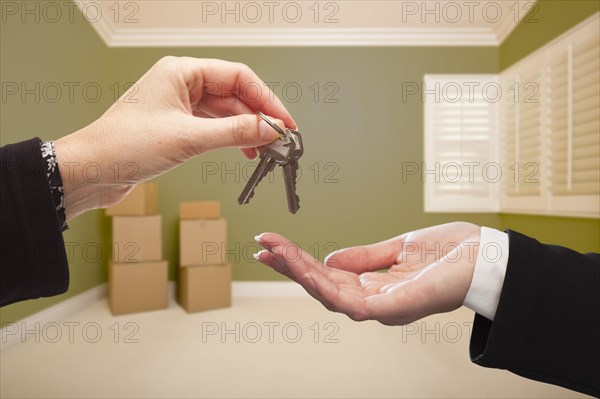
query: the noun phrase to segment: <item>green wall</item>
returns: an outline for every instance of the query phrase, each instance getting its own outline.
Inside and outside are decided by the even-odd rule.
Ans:
[[[501,229],[511,229],[535,238],[540,242],[559,245],[568,247],[584,253],[591,252],[600,252],[600,223],[597,219],[559,217],[551,217],[532,215],[501,214]]]
[[[500,46],[500,69],[503,70],[597,12],[600,8],[600,1],[594,0],[570,0],[566,1],[546,0],[538,0],[537,13],[531,16],[531,20],[537,20],[537,22],[521,23]],[[543,242],[566,246],[582,252],[600,252],[600,220],[595,219],[535,216],[529,215],[501,214],[500,219],[501,228],[505,229],[509,228],[532,236]]]
[[[65,19],[61,23],[37,22],[31,17],[23,24],[19,18],[7,18],[7,22],[0,23],[0,75],[3,96],[0,109],[0,144],[4,145],[38,136],[44,139],[55,139],[74,131],[99,117],[112,102],[109,86],[114,82],[114,70],[111,62],[107,62],[110,52],[100,40],[91,26],[76,12],[73,20]],[[101,211],[92,211],[70,222],[70,229],[63,235],[70,252],[70,289],[66,295],[24,302],[0,308],[0,325],[19,319],[98,285],[106,280],[106,269],[104,265],[109,255],[110,248],[101,220]],[[22,93],[21,85],[39,94],[39,100],[31,93],[22,99],[20,95],[6,95],[6,89],[15,83]],[[68,87],[70,81],[80,86],[74,87],[72,99]],[[97,96],[92,87],[100,87],[103,92]],[[89,88],[85,98],[82,91],[84,84]],[[61,88],[61,92],[55,90],[57,86]],[[34,89],[39,84],[39,90]]]
[[[511,33],[503,42],[499,48],[500,54],[500,69],[503,70],[542,46],[600,10],[600,1],[596,0],[537,0],[536,7]]]
[[[402,183],[401,172],[402,162],[422,162],[423,144],[423,108],[419,95],[403,101],[401,93],[403,82],[421,82],[424,73],[495,73],[498,68],[498,54],[495,48],[208,48],[107,49],[90,26],[79,18],[71,23],[24,23],[11,21],[2,24],[2,81],[81,82],[98,81],[107,93],[97,104],[82,102],[35,103],[10,100],[2,104],[1,144],[20,141],[35,135],[50,139],[69,133],[97,118],[111,103],[111,84],[117,82],[120,86],[137,79],[158,59],[167,54],[219,58],[247,63],[266,81],[271,82],[299,123],[306,147],[298,189],[301,199],[301,211],[294,217],[287,212],[281,173],[277,171],[273,181],[261,184],[251,204],[241,207],[235,202],[252,167],[239,151],[232,149],[212,152],[196,159],[159,178],[160,192],[160,210],[163,215],[164,257],[170,261],[170,278],[176,278],[178,238],[177,214],[179,201],[210,199],[221,200],[223,216],[229,221],[229,261],[234,263],[234,280],[274,280],[282,277],[254,261],[252,255],[257,248],[253,236],[267,230],[283,233],[320,258],[336,248],[377,241],[413,229],[459,219],[492,226],[499,226],[499,215],[423,214],[423,186],[417,177]],[[92,243],[104,249],[103,258],[93,262],[83,259],[82,249],[74,251],[75,259],[70,263],[72,279],[69,295],[11,305],[0,310],[1,322],[14,321],[105,281],[110,244],[110,221],[97,210],[73,221],[65,239],[83,246]],[[218,175],[202,174],[203,170],[218,168]],[[240,170],[220,177],[221,171]],[[298,97],[294,88],[300,87],[302,94]],[[282,93],[283,86],[288,87],[287,96]]]
[[[251,203],[242,207],[236,203],[246,179],[235,172],[222,177],[202,175],[203,169],[216,165],[220,171],[245,168],[248,163],[235,149],[217,151],[198,158],[159,178],[161,212],[164,216],[165,253],[174,272],[177,259],[177,221],[178,203],[183,200],[216,199],[221,201],[223,216],[229,220],[229,245],[236,253],[228,258],[235,263],[234,276],[235,280],[269,280],[283,278],[254,260],[251,255],[256,247],[253,236],[264,231],[280,232],[321,258],[333,249],[381,240],[408,230],[459,219],[494,226],[499,225],[499,215],[469,215],[425,214],[423,210],[423,188],[419,178],[412,178],[403,184],[401,174],[403,162],[423,162],[423,107],[419,96],[414,96],[404,103],[401,94],[403,82],[420,82],[424,73],[494,73],[497,69],[497,50],[493,48],[245,48],[210,49],[114,49],[111,53],[121,81],[134,80],[157,59],[166,54],[228,59],[247,63],[266,81],[278,83],[275,92],[279,95],[284,85],[300,87],[303,95],[297,101],[285,103],[301,127],[306,151],[301,161],[302,177],[297,185],[302,207],[296,216],[287,212],[281,173],[276,171],[273,182],[261,182]],[[340,89],[334,97],[337,103],[324,103],[325,85],[329,82]],[[316,81],[322,89],[317,102],[310,88]],[[312,167],[319,166],[320,174],[316,180]],[[290,88],[287,99],[292,100],[294,95]]]
[[[519,27],[502,47],[423,48],[106,48],[89,24],[77,16],[75,21],[58,23],[2,22],[1,53],[1,82],[98,82],[105,93],[97,103],[60,101],[56,103],[10,100],[2,103],[0,141],[2,145],[38,135],[45,139],[53,139],[73,131],[97,118],[111,104],[114,82],[120,87],[138,78],[160,57],[167,54],[220,58],[247,63],[266,81],[276,85],[274,90],[284,101],[299,124],[306,147],[298,189],[302,208],[295,217],[287,213],[281,174],[276,173],[272,182],[262,182],[251,204],[241,207],[235,202],[251,168],[248,161],[235,149],[216,151],[195,159],[157,179],[160,186],[160,210],[163,216],[163,237],[164,257],[170,261],[170,279],[176,278],[178,236],[177,215],[179,201],[213,199],[221,201],[223,214],[229,223],[229,261],[234,263],[234,280],[273,280],[282,278],[250,257],[256,248],[252,236],[266,230],[281,232],[320,258],[335,248],[378,241],[408,230],[455,220],[463,220],[498,228],[510,227],[547,241],[589,250],[598,242],[598,221],[494,214],[424,214],[423,209],[423,187],[419,179],[401,180],[402,162],[423,162],[423,107],[419,97],[402,98],[402,83],[421,82],[424,73],[493,73],[541,44],[522,47],[530,27]],[[69,293],[60,297],[19,303],[0,309],[0,323],[12,322],[106,281],[106,263],[110,254],[110,220],[97,210],[74,220],[64,240],[79,246],[70,265],[72,282]],[[96,259],[81,250],[85,245],[103,249],[102,258]],[[301,87],[302,95],[297,97],[293,87]],[[545,31],[556,26],[539,23]],[[561,32],[544,35],[547,41]],[[329,93],[336,102],[324,101]],[[288,88],[287,97],[281,92],[285,84]],[[315,99],[315,82],[320,91]],[[574,231],[580,239],[572,240]]]

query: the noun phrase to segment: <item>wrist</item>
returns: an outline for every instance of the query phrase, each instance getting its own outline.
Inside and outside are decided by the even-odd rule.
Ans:
[[[90,178],[91,169],[94,169],[94,174],[97,174],[96,165],[100,165],[96,161],[96,157],[89,153],[91,146],[80,144],[85,141],[90,142],[85,138],[87,134],[83,129],[61,138],[55,141],[55,147],[56,155],[63,184],[64,196],[64,204],[66,219],[70,220],[79,215],[89,210],[102,207],[101,198],[102,191],[106,189],[101,181],[97,181],[96,178]],[[93,164],[94,168],[88,167]]]
[[[55,145],[53,141],[40,142],[40,149],[46,173],[48,186],[50,193],[62,231],[68,230],[68,225],[66,222],[66,218],[64,204],[64,188],[59,168],[55,149]]]
[[[481,238],[472,280],[463,304],[467,307],[487,318],[493,321],[496,311],[502,289],[507,266],[509,253],[509,243],[507,234],[498,230],[482,227],[481,230]]]
[[[71,166],[75,161],[73,159],[73,151],[71,150],[69,136],[67,136],[55,141],[55,148],[61,177],[63,184],[64,200],[64,204],[66,219],[69,220],[82,213],[85,212],[85,205],[86,199],[90,196],[89,191],[85,187],[83,180],[79,174],[73,173]]]

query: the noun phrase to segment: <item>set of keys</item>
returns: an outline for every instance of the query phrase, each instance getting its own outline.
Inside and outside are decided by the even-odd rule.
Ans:
[[[258,148],[260,161],[238,199],[238,203],[241,205],[248,203],[253,196],[256,187],[264,177],[274,170],[275,166],[281,166],[283,169],[283,174],[289,211],[294,214],[299,210],[299,198],[296,192],[296,183],[299,158],[303,155],[303,149],[302,138],[299,132],[294,130],[288,129],[283,130],[261,112],[257,112],[259,116],[274,129],[279,133],[280,138],[272,143]]]

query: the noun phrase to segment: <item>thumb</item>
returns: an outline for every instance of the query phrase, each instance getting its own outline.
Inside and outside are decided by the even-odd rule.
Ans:
[[[364,246],[350,247],[336,251],[330,254],[325,258],[324,263],[327,266],[360,274],[389,268],[395,263],[396,259],[402,248],[403,238],[399,236],[388,240],[373,244]]]
[[[192,133],[200,148],[206,150],[210,150],[225,147],[240,147],[245,148],[262,146],[272,142],[280,137],[276,130],[270,126],[257,115],[246,114],[222,118],[199,118],[195,117],[193,122],[194,128]],[[280,120],[272,118],[273,122],[283,129],[285,129],[284,123]]]

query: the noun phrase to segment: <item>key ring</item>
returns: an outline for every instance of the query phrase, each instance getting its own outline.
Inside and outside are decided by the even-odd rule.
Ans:
[[[287,137],[284,131],[269,118],[264,114],[258,110],[257,114],[268,124],[274,129],[278,132],[282,139],[284,139]]]

